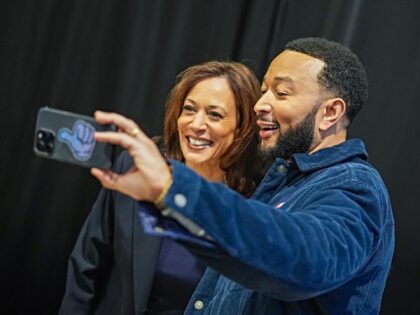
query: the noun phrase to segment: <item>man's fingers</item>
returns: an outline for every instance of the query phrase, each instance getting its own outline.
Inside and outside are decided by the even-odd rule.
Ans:
[[[127,134],[133,136],[146,136],[133,120],[127,118],[119,114],[115,113],[111,113],[99,111],[96,111],[94,115],[97,122],[103,124],[113,124],[117,126],[121,130]]]
[[[95,119],[98,123],[105,124],[109,124],[113,123],[113,117],[120,114],[106,112],[100,111],[95,111],[94,115]]]
[[[92,168],[91,170],[91,174],[98,179],[101,183],[101,184],[107,188],[111,188],[111,189],[115,188],[116,180],[118,176],[118,174],[116,174],[109,170],[103,170],[96,168]]]
[[[141,200],[141,198],[145,196],[141,193],[145,191],[143,190],[139,192],[138,189],[139,184],[139,180],[137,172],[135,168],[131,169],[125,174],[120,174],[114,173],[110,170],[103,170],[96,168],[91,168],[90,172],[101,184],[105,188],[112,190],[118,191],[123,194],[127,195],[137,200]]]
[[[99,142],[104,142],[113,144],[118,145],[122,147],[127,150],[135,146],[135,145],[139,143],[132,137],[124,133],[112,132],[95,132],[95,139]]]

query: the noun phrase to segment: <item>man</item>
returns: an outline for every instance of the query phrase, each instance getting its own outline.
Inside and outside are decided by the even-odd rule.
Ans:
[[[222,185],[207,182],[180,163],[169,161],[171,169],[158,155],[157,150],[133,122],[115,114],[97,113],[96,117],[99,122],[116,124],[127,133],[110,134],[97,133],[97,140],[123,145],[134,158],[137,168],[128,173],[120,175],[96,170],[91,171],[105,187],[121,191],[139,200],[153,202],[162,209],[163,216],[151,210],[140,214],[146,231],[178,239],[210,267],[206,272],[193,295],[185,314],[378,314],[382,295],[390,266],[394,247],[394,223],[387,191],[378,173],[367,161],[367,153],[361,140],[346,140],[348,128],[367,98],[367,80],[364,68],[354,54],[340,44],[317,38],[303,38],[288,43],[285,50],[273,60],[264,78],[262,86],[263,95],[255,106],[261,140],[260,150],[263,155],[277,158],[249,201]]]

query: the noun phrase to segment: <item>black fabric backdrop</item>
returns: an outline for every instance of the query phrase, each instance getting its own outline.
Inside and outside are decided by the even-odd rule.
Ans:
[[[32,151],[33,129],[38,108],[45,105],[90,115],[97,108],[116,111],[134,118],[149,135],[161,134],[164,101],[177,73],[188,66],[211,59],[230,59],[246,62],[261,78],[271,58],[280,51],[288,40],[304,36],[320,36],[339,41],[351,47],[360,57],[368,71],[370,87],[369,104],[362,111],[352,127],[351,136],[364,138],[370,154],[370,160],[380,171],[390,191],[397,225],[396,251],[381,314],[420,314],[417,294],[420,290],[419,194],[420,110],[417,102],[420,97],[420,1],[363,0],[278,0],[183,0],[125,1],[111,0],[93,1],[71,0],[4,1],[0,2],[0,101],[2,122],[0,129],[1,179],[0,241],[0,314],[56,314],[63,291],[67,258],[80,228],[100,187],[85,169],[35,157]]]

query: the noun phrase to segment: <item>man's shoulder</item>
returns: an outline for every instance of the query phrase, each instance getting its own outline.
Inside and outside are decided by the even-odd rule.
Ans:
[[[381,190],[386,188],[378,171],[370,164],[365,160],[356,157],[356,158],[347,160],[324,168],[316,171],[308,177],[314,176],[319,178],[318,179],[326,184],[328,183],[332,185],[339,184],[352,184],[378,188],[379,186]]]

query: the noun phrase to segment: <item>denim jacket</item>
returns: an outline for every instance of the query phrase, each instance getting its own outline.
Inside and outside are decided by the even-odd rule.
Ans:
[[[387,191],[378,173],[367,161],[367,154],[361,140],[353,139],[311,154],[295,154],[290,162],[277,158],[250,200],[246,198],[219,183],[209,183],[179,162],[171,161],[174,181],[167,194],[164,201],[168,208],[161,214],[145,204],[140,215],[146,233],[169,237],[181,242],[209,267],[194,293],[186,310],[185,314],[289,314],[378,314],[382,295],[389,270],[394,248],[394,223],[391,206]]]

